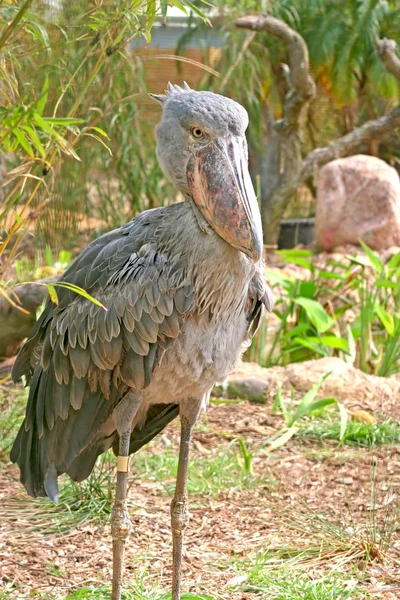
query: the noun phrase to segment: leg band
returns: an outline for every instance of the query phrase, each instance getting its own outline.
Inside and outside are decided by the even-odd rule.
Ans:
[[[117,461],[117,472],[120,472],[127,473],[129,469],[129,461],[130,457],[128,456],[120,456],[119,454]]]

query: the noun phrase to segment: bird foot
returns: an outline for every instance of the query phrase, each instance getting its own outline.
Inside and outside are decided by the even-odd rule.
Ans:
[[[120,540],[124,541],[128,538],[131,531],[132,527],[131,521],[126,506],[126,500],[122,501],[116,501],[114,505],[112,510],[111,523],[111,527],[112,539],[115,541]]]
[[[189,523],[189,516],[188,501],[187,496],[177,496],[172,499],[171,505],[171,525],[172,529],[175,534],[180,536]]]

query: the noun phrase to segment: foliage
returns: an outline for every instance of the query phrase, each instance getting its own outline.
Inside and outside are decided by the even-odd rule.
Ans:
[[[278,385],[273,406],[273,412],[280,411],[284,418],[286,426],[275,435],[267,448],[267,452],[271,452],[287,443],[294,435],[298,433],[300,424],[304,418],[310,417],[332,405],[337,405],[340,413],[340,423],[339,427],[340,435],[340,440],[342,440],[346,432],[347,420],[347,413],[344,407],[334,398],[318,398],[317,394],[324,381],[329,377],[330,373],[326,373],[317,382],[301,399],[295,406],[293,388],[290,403],[285,402],[280,383]]]
[[[127,584],[122,592],[122,600],[171,600],[171,594],[161,594],[156,590],[148,590],[144,588],[146,587],[139,582],[139,585],[135,584],[135,586]],[[107,585],[98,588],[88,587],[82,588],[71,594],[66,597],[65,600],[87,600],[91,599],[106,600],[110,600],[111,596],[111,587]],[[218,600],[216,596],[213,597],[202,594],[188,593],[181,593],[181,600]]]
[[[400,422],[393,420],[388,420],[378,423],[367,424],[358,422],[353,420],[348,420],[343,436],[338,423],[331,423],[331,417],[326,416],[315,418],[308,422],[303,422],[299,428],[297,435],[303,438],[312,438],[320,440],[332,439],[347,445],[373,447],[386,444],[395,445],[400,443]]]
[[[243,489],[251,489],[262,482],[273,485],[274,481],[271,474],[265,474],[261,477],[253,475],[252,464],[252,457],[254,453],[249,451],[244,444],[243,440],[234,440],[226,446],[220,448],[213,453],[213,457],[200,457],[194,454],[191,459],[189,466],[188,489],[189,494],[197,496],[210,495],[216,499],[223,488],[231,491]],[[168,494],[172,495],[175,487],[175,481],[178,463],[178,453],[172,449],[164,450],[160,453],[152,453],[146,450],[137,454],[135,458],[135,470],[143,476],[160,482]]]
[[[278,253],[284,263],[295,265],[304,269],[299,277],[267,270],[266,274],[276,295],[274,313],[279,321],[274,331],[272,344],[267,348],[268,329],[265,320],[253,344],[248,358],[258,360],[263,366],[282,365],[324,356],[339,356],[366,372],[386,376],[400,371],[400,253],[396,254],[385,264],[377,254],[362,243],[364,253],[344,257],[343,261],[328,260],[327,265],[318,266],[318,258],[309,250],[286,250]]]
[[[104,91],[109,85],[112,90],[113,83],[108,76],[124,62],[129,66],[129,77],[125,68],[124,78],[132,82],[132,68],[125,54],[128,42],[135,36],[143,36],[149,42],[152,28],[157,16],[165,18],[168,5],[176,6],[185,12],[189,9],[203,15],[189,0],[161,2],[141,0],[134,3],[109,1],[96,4],[88,10],[85,2],[57,5],[44,2],[38,6],[27,0],[23,3],[16,0],[10,0],[0,5],[0,48],[4,56],[0,71],[1,118],[0,123],[0,148],[14,164],[14,168],[9,172],[2,211],[0,215],[0,225],[5,232],[0,249],[0,257],[8,254],[2,265],[2,272],[10,264],[31,217],[29,211],[33,207],[39,212],[60,195],[65,195],[65,189],[57,186],[57,177],[61,170],[69,181],[76,167],[72,166],[72,159],[78,166],[82,161],[82,149],[88,139],[92,144],[94,139],[103,153],[112,152],[108,145],[108,133],[99,125],[104,118],[119,118],[114,109],[129,98],[119,96],[115,102]],[[9,298],[4,282],[0,282],[0,293]],[[75,201],[69,208],[76,212],[79,204]],[[130,96],[139,90],[130,84]],[[101,108],[98,97],[107,99]],[[125,93],[127,85],[118,91]],[[81,168],[87,172],[87,164]]]
[[[53,249],[47,244],[43,256],[43,263],[41,260],[38,252],[35,256],[33,260],[23,256],[19,259],[15,260],[14,265],[16,273],[16,283],[21,283],[35,280],[63,273],[69,266],[71,264],[72,256],[71,252],[60,250],[57,257],[55,259]]]
[[[272,3],[266,3],[261,11],[283,20],[303,37],[308,47],[312,74],[318,86],[319,97],[311,110],[310,118],[309,143],[320,145],[348,128],[349,116],[353,125],[381,113],[386,101],[399,101],[399,87],[394,77],[389,76],[377,56],[374,43],[376,37],[398,39],[400,34],[400,10],[395,0],[311,0],[300,0],[294,4],[291,0],[280,0]],[[276,118],[280,118],[285,91],[284,76],[280,68],[281,63],[287,62],[286,50],[282,42],[267,34],[238,31],[232,25],[232,18],[260,12],[260,3],[255,0],[215,0],[214,4],[221,15],[230,16],[222,21],[226,37],[229,41],[217,67],[221,74],[221,79],[213,83],[218,91],[233,93],[250,111],[251,136],[257,145],[260,141],[259,133],[268,108]],[[324,115],[321,120],[321,109]]]
[[[287,560],[286,563],[278,566],[274,565],[273,553],[266,550],[260,550],[243,559],[239,558],[234,559],[233,566],[239,575],[243,574],[245,582],[240,585],[242,591],[254,594],[261,598],[268,598],[268,600],[317,600],[329,600],[334,599],[347,600],[365,597],[361,591],[348,578],[346,586],[346,576],[342,574],[332,573],[315,579],[309,575],[298,565],[296,560]]]

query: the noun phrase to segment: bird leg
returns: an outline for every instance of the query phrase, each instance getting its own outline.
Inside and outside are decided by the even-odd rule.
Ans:
[[[115,410],[113,416],[120,437],[119,444],[119,450],[117,466],[117,478],[115,499],[112,511],[111,522],[111,528],[113,543],[113,567],[112,590],[112,600],[120,600],[121,596],[125,544],[131,530],[131,521],[126,507],[130,438],[132,421],[140,405],[140,398],[136,393],[129,392],[118,405]]]
[[[196,406],[192,400],[191,406],[191,410],[187,410],[188,405],[180,405],[181,433],[179,459],[175,492],[174,497],[171,503],[171,523],[173,542],[173,563],[172,586],[172,600],[180,600],[181,568],[182,560],[183,532],[189,521],[188,496],[187,492],[188,470],[189,456],[192,431],[197,419],[201,406],[201,402]]]

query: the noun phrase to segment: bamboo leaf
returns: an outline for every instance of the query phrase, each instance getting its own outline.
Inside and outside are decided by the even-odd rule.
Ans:
[[[23,125],[22,127],[28,134],[31,140],[41,156],[43,158],[47,157],[43,146],[36,132],[32,127],[27,125]]]
[[[76,285],[65,281],[57,282],[51,285],[65,288],[82,296],[86,299],[99,306],[107,311],[108,309],[99,301],[92,296],[86,291],[82,288]]]
[[[30,158],[34,158],[34,153],[30,145],[28,140],[22,130],[18,128],[13,129],[13,133],[15,137],[18,141],[21,147],[23,148]]]
[[[54,285],[50,284],[46,284],[47,289],[49,294],[50,299],[53,303],[57,305],[59,304],[57,292],[56,291]]]
[[[39,100],[37,102],[36,107],[37,111],[40,116],[43,115],[44,110],[47,103],[49,86],[49,81],[47,75],[45,79],[45,80]]]

